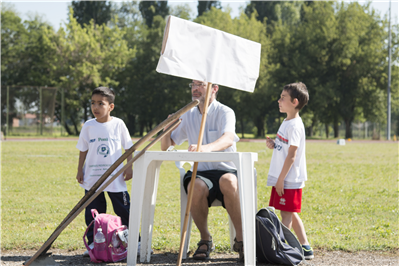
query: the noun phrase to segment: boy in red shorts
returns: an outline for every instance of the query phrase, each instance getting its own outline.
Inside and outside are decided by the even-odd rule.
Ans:
[[[305,185],[307,178],[305,151],[305,129],[301,118],[298,113],[307,103],[309,99],[309,95],[305,84],[300,82],[286,85],[284,87],[279,100],[278,100],[280,112],[287,114],[287,118],[284,120],[279,129],[275,141],[267,137],[266,146],[270,149],[274,149],[268,175],[267,186],[273,186],[269,205],[281,211],[282,223],[290,229],[293,228],[304,251],[305,259],[314,259],[313,251],[308,242],[304,226],[298,214],[301,212],[302,189]]]

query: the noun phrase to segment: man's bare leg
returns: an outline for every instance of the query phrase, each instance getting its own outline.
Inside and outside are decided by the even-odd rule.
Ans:
[[[194,191],[192,199],[191,212],[192,217],[200,233],[201,240],[210,240],[211,236],[207,226],[208,210],[208,202],[207,198],[209,195],[209,190],[205,182],[198,178],[196,178],[195,183]],[[208,246],[203,245],[199,248],[206,250]],[[207,256],[204,254],[197,254],[196,257]],[[190,185],[189,183],[188,189]]]
[[[239,242],[243,240],[242,231],[242,226],[240,206],[240,201],[239,194],[237,177],[233,174],[227,173],[222,176],[219,181],[220,189],[223,195],[225,207],[232,221],[236,231],[236,240]]]

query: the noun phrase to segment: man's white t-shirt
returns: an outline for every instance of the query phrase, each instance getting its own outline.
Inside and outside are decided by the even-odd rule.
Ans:
[[[234,144],[221,152],[236,152],[236,143],[239,139],[235,132],[236,117],[233,110],[225,105],[222,104],[216,100],[215,100],[209,105],[203,138],[202,145],[205,145],[213,142],[220,138],[225,132],[230,132],[234,134]],[[189,111],[182,115],[182,123],[172,132],[171,137],[174,142],[178,145],[181,145],[184,141],[188,140],[189,145],[193,144],[197,144],[202,117],[198,107],[194,107]],[[198,171],[215,170],[225,170],[236,169],[234,163],[230,162],[199,162],[198,167]]]
[[[304,187],[307,179],[307,175],[305,151],[305,140],[306,138],[304,125],[301,118],[298,117],[290,120],[284,120],[279,129],[275,140],[275,144],[269,170],[267,185],[270,186],[275,186],[288,154],[288,150],[291,145],[298,147],[295,160],[284,181],[284,189],[295,189]]]
[[[125,149],[129,149],[133,144],[125,123],[120,119],[113,116],[111,121],[103,123],[100,123],[93,119],[87,121],[82,128],[79,138],[78,143],[76,147],[82,152],[88,151],[83,169],[84,177],[84,183],[79,185],[88,191],[105,172],[122,154],[122,147]],[[118,192],[127,191],[127,187],[122,174],[121,173],[104,191],[113,192]],[[108,178],[109,179],[123,167],[121,163]]]

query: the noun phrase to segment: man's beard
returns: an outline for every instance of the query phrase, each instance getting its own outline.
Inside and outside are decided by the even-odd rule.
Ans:
[[[193,97],[192,95],[192,101],[193,101],[197,99],[200,101],[200,104],[204,104],[205,102],[205,97],[206,96],[202,95],[199,97]]]

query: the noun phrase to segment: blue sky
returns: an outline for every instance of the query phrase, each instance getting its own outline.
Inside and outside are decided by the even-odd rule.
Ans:
[[[62,22],[68,22],[68,4],[72,1],[60,0],[4,0],[1,2],[7,2],[12,3],[22,19],[29,19],[29,16],[33,16],[37,14],[42,16],[44,20],[48,22],[57,30]],[[225,1],[221,0],[223,8],[227,8],[228,5],[232,10],[232,16],[237,16],[239,13],[239,8],[245,6],[248,1],[238,0],[231,0]],[[389,7],[389,1],[385,0],[374,0],[372,3],[372,7],[379,11],[382,15],[387,14]],[[197,10],[197,0],[170,0],[169,5],[175,5],[187,3],[189,4],[193,12],[193,16],[196,16]],[[399,9],[398,0],[392,0],[392,23],[398,23],[398,13]],[[363,4],[367,1],[358,1]]]

